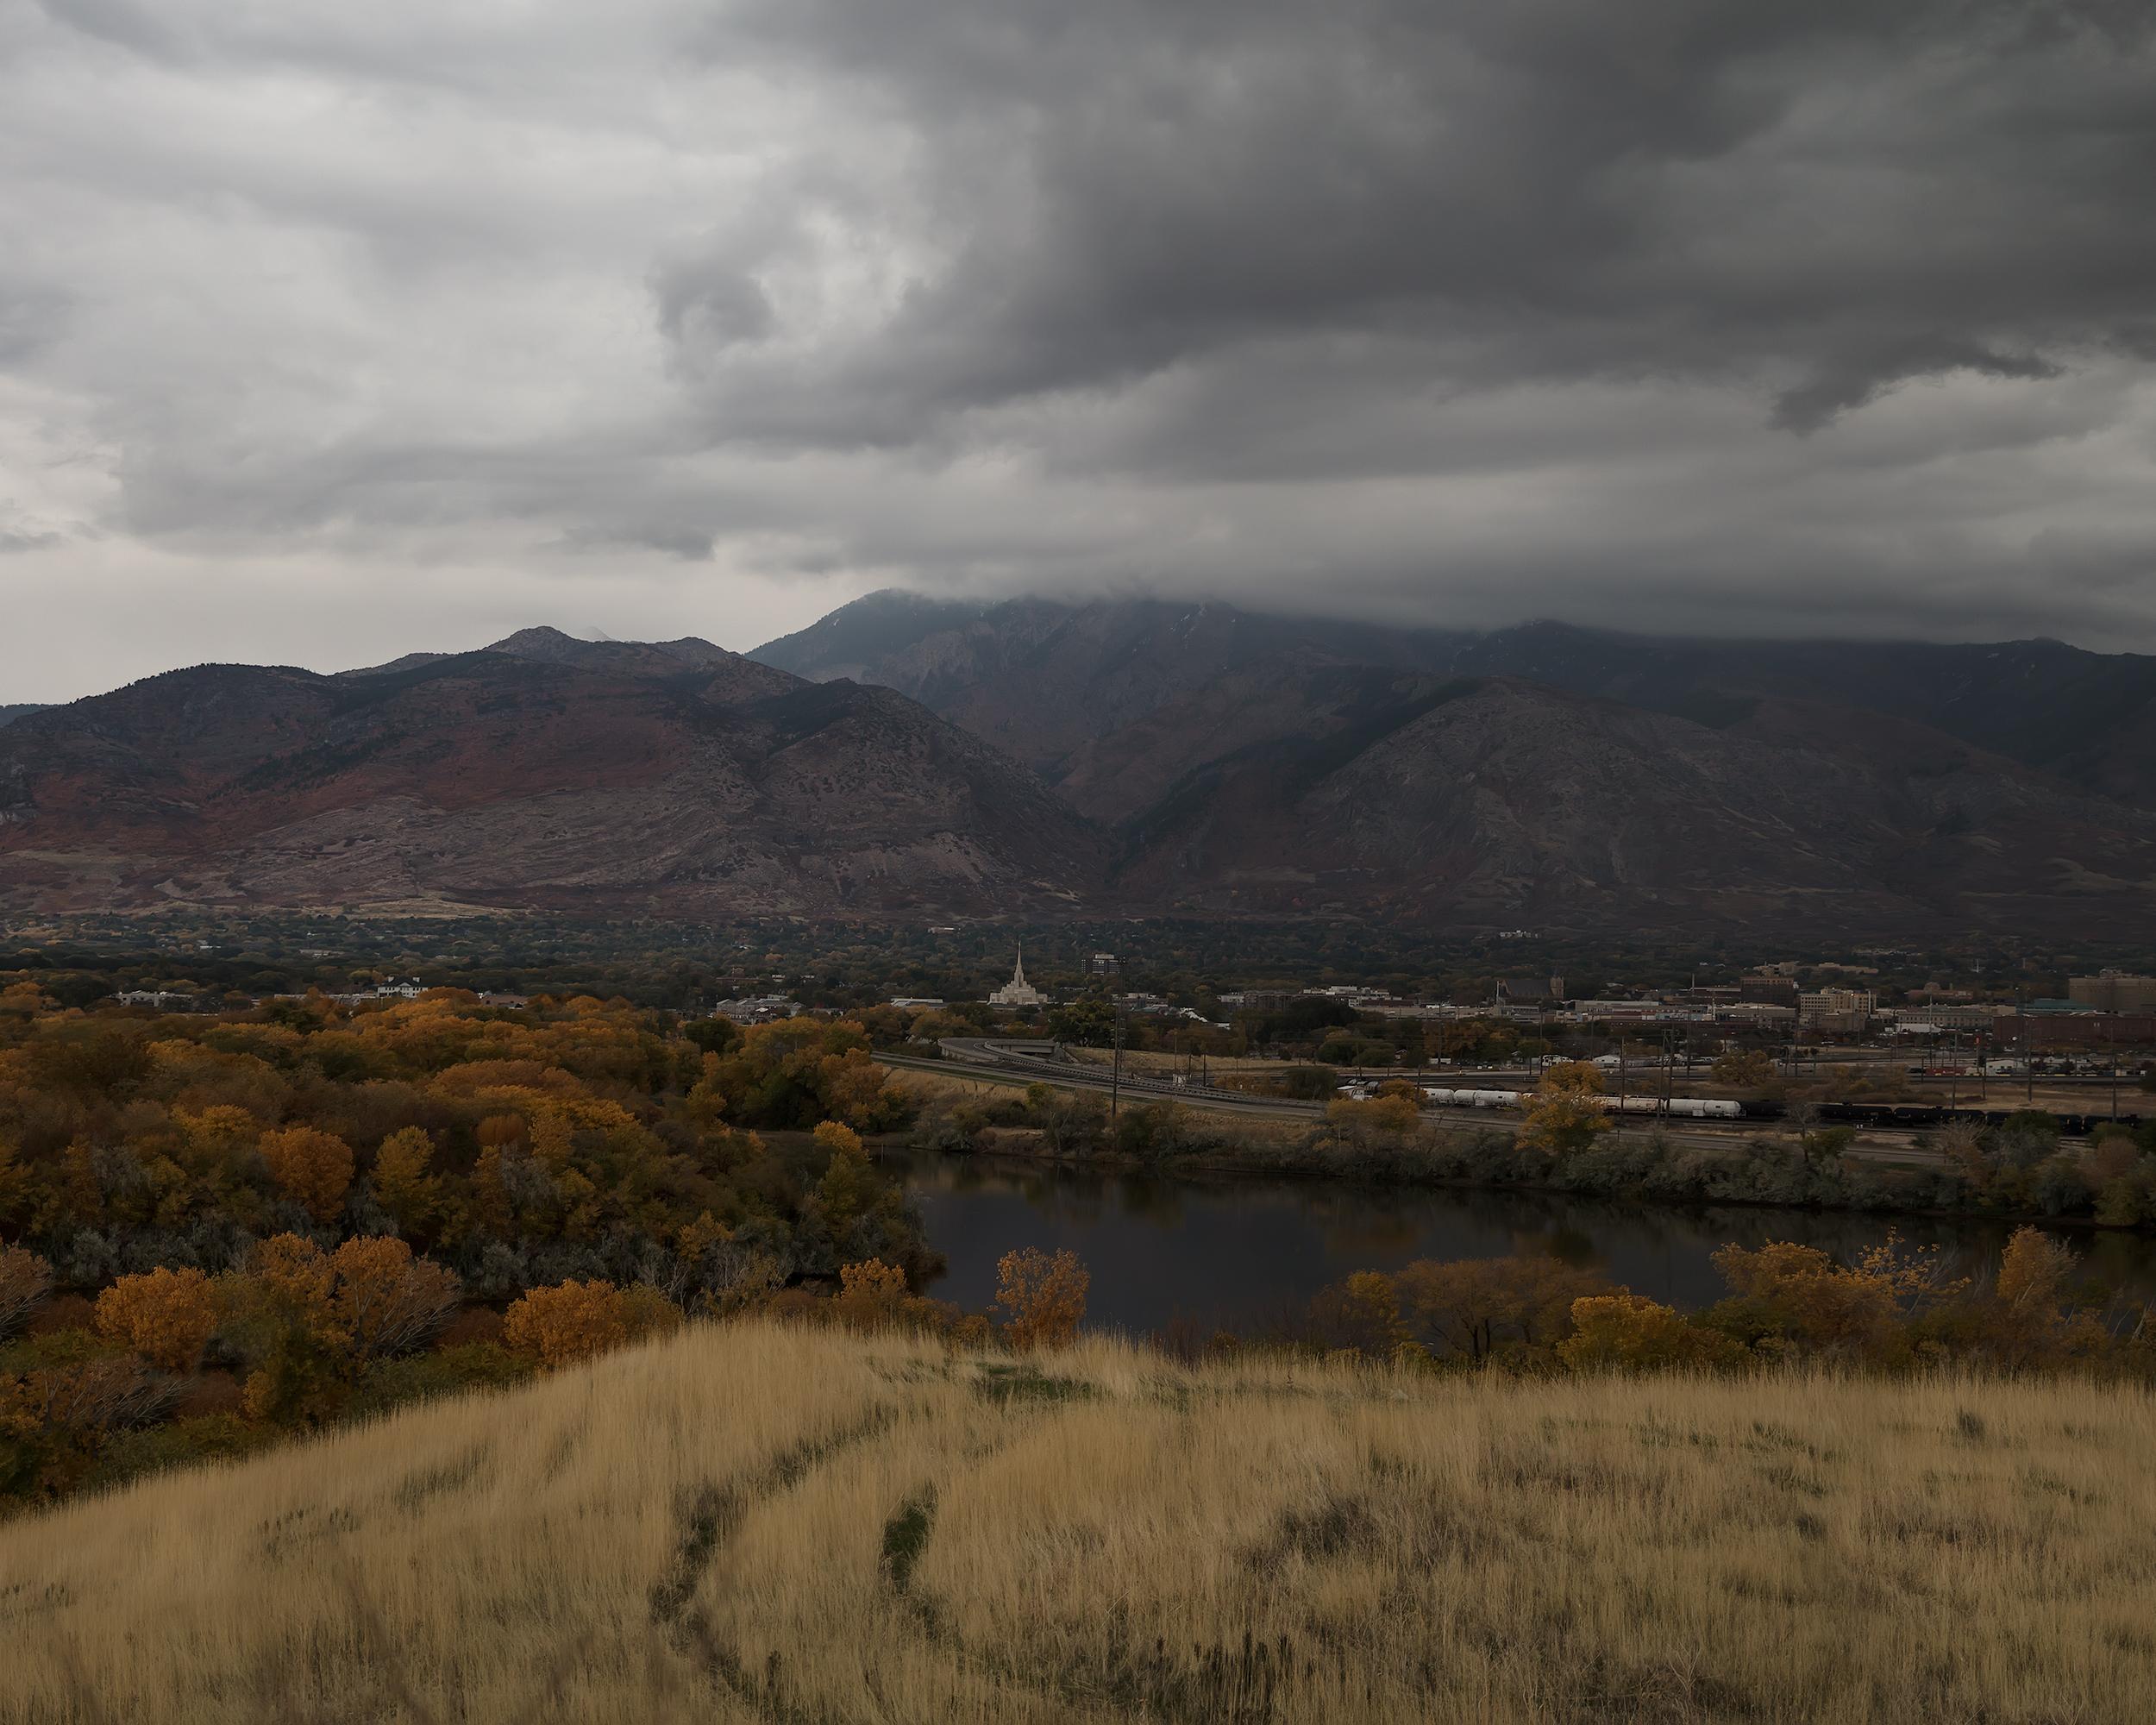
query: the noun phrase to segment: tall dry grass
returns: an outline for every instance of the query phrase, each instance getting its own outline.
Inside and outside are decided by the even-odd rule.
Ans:
[[[2156,1427],[2146,1394],[2083,1383],[1440,1379],[1276,1361],[1187,1368],[1103,1340],[1030,1364],[947,1355],[937,1344],[757,1326],[701,1329],[510,1396],[443,1403],[234,1468],[172,1477],[0,1529],[0,1721],[830,1722],[1267,1721],[2141,1721],[2156,1715]]]

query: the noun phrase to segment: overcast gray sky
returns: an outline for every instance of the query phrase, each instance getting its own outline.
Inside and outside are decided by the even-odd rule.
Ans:
[[[2148,0],[0,0],[0,701],[63,699],[206,657],[342,666],[481,642],[526,623],[751,645],[881,585],[966,593],[1130,588],[1476,625],[1544,615],[1633,628],[1972,637],[2042,635],[2156,650],[2156,15]]]

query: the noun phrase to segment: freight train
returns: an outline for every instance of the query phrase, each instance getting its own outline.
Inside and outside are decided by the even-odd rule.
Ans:
[[[1930,1130],[1953,1120],[1971,1120],[1979,1125],[2002,1118],[2012,1110],[1959,1107],[1935,1102],[1900,1103],[1825,1102],[1813,1105],[1812,1116],[1817,1123],[1879,1129]],[[1647,1095],[1604,1095],[1593,1098],[1598,1106],[1611,1113],[1703,1120],[1773,1121],[1787,1115],[1783,1102]],[[1423,1095],[1432,1107],[1479,1109],[1510,1109],[1520,1107],[1524,1093],[1515,1090],[1424,1088]],[[2140,1115],[2089,1113],[2053,1115],[2065,1136],[2086,1137],[2101,1125],[2114,1123],[2132,1129],[2141,1125]]]
[[[1604,1095],[1592,1098],[1597,1106],[1611,1113],[1665,1115],[1699,1119],[1741,1119],[1745,1114],[1745,1104],[1720,1099],[1639,1095],[1615,1096]],[[1515,1090],[1470,1089],[1425,1087],[1423,1094],[1432,1106],[1487,1109],[1515,1108],[1521,1105],[1522,1093]]]

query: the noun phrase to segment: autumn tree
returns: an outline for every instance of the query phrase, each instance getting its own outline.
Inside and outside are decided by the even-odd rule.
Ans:
[[[329,1257],[333,1280],[328,1307],[335,1335],[361,1360],[406,1352],[427,1341],[457,1308],[461,1292],[457,1276],[443,1266],[414,1258],[407,1243],[390,1236],[346,1240]]]
[[[841,1317],[867,1328],[889,1324],[897,1315],[909,1291],[904,1270],[875,1258],[842,1266],[840,1272],[841,1289],[837,1303]]]
[[[1543,1073],[1533,1096],[1526,1103],[1524,1121],[1517,1142],[1560,1157],[1588,1148],[1598,1135],[1610,1129],[1614,1122],[1599,1103],[1604,1087],[1601,1071],[1589,1062],[1564,1062],[1551,1065]]]
[[[1573,1333],[1557,1344],[1558,1357],[1574,1369],[1637,1371],[1725,1365],[1742,1358],[1742,1349],[1726,1334],[1698,1326],[1669,1306],[1621,1290],[1612,1294],[1584,1296],[1573,1302],[1570,1314]]]
[[[1395,1145],[1413,1133],[1420,1121],[1416,1102],[1405,1095],[1392,1092],[1364,1101],[1342,1096],[1327,1104],[1326,1122],[1338,1140],[1359,1149],[1380,1144]]]
[[[353,1150],[341,1138],[313,1127],[296,1126],[263,1134],[259,1147],[279,1188],[302,1205],[317,1222],[328,1223],[338,1217],[354,1176]]]
[[[441,1181],[430,1173],[434,1148],[429,1135],[419,1127],[408,1126],[383,1138],[370,1176],[376,1197],[406,1236],[422,1231],[437,1214],[441,1200]]]
[[[1714,1081],[1733,1089],[1753,1091],[1764,1090],[1774,1083],[1777,1076],[1772,1058],[1764,1051],[1755,1050],[1733,1050],[1716,1057],[1710,1070]]]
[[[2019,1311],[2055,1310],[2062,1299],[2064,1289],[2073,1267],[2075,1255],[2069,1247],[2032,1226],[2025,1226],[2015,1230],[2003,1251],[1996,1285],[1997,1298],[2009,1308]]]
[[[1319,1340],[1330,1348],[1353,1351],[1373,1358],[1389,1358],[1408,1338],[1408,1331],[1402,1320],[1399,1289],[1393,1277],[1378,1271],[1362,1271],[1350,1276],[1344,1282],[1320,1291],[1312,1301],[1310,1316]]]
[[[160,1268],[146,1273],[122,1276],[97,1297],[94,1317],[99,1333],[123,1344],[151,1364],[178,1375],[193,1372],[220,1318],[216,1289],[200,1270]]]
[[[1031,1247],[1006,1253],[998,1263],[999,1285],[994,1306],[1005,1314],[1005,1333],[1014,1346],[1024,1348],[1066,1345],[1074,1339],[1085,1314],[1090,1277],[1079,1258],[1066,1248],[1051,1255]]]
[[[504,1339],[511,1348],[531,1357],[548,1371],[584,1361],[679,1324],[680,1312],[649,1288],[620,1289],[601,1279],[579,1282],[571,1278],[555,1287],[532,1289],[511,1306],[505,1316]]]
[[[310,1241],[287,1233],[257,1245],[244,1271],[226,1278],[227,1337],[248,1364],[242,1388],[243,1406],[256,1419],[310,1423],[330,1416],[342,1406],[350,1377],[343,1337],[330,1302],[335,1276],[328,1256]]]
[[[1567,1333],[1574,1301],[1607,1289],[1608,1283],[1598,1272],[1570,1265],[1555,1258],[1517,1256],[1451,1262],[1420,1261],[1405,1267],[1395,1277],[1407,1331],[1434,1352],[1452,1352],[1479,1364],[1503,1349],[1548,1347]]]
[[[1966,1283],[1946,1277],[1936,1250],[1911,1252],[1890,1233],[1887,1240],[1845,1266],[1818,1248],[1776,1241],[1752,1251],[1731,1244],[1714,1254],[1714,1261],[1733,1293],[1703,1315],[1703,1321],[1750,1346],[1772,1352],[1806,1352],[1878,1358],[1897,1358],[1908,1349],[1903,1322],[1921,1307],[1959,1295]]]

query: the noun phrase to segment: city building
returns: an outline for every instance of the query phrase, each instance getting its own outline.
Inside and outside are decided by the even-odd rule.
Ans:
[[[1876,994],[1869,991],[1832,988],[1801,994],[1798,1001],[1799,1023],[1806,1029],[1817,1032],[1838,1034],[1862,1034],[1867,1030],[1877,1008]]]
[[[890,999],[887,1003],[889,1007],[904,1010],[930,1010],[942,1008],[946,1003],[942,998],[898,996]]]
[[[1097,976],[1110,976],[1119,975],[1121,968],[1119,957],[1115,953],[1098,951],[1090,955],[1087,969],[1090,975]]]
[[[1994,1019],[1993,1036],[1999,1047],[2021,1049],[2077,1048],[2091,1050],[2101,1057],[2108,1049],[2114,1057],[2126,1050],[2142,1051],[2156,1045],[2156,1014],[2099,1013],[2084,1010],[2079,1013],[2016,1014]]]
[[[2147,1013],[2156,1009],[2156,978],[2106,969],[2095,976],[2071,977],[2069,981],[2069,998],[2076,1003],[2104,1013]]]
[[[1666,1007],[1661,1001],[1639,999],[1581,1000],[1573,1004],[1572,1016],[1580,1022],[1641,1021],[1669,1016],[1681,1016],[1678,1010]]]
[[[739,1025],[747,1026],[793,1018],[802,1014],[802,1009],[798,1001],[785,996],[772,994],[721,1000],[713,1009],[711,1016],[728,1019]]]
[[[1564,981],[1562,976],[1503,976],[1497,981],[1497,999],[1500,1004],[1531,1005],[1552,1005],[1561,1002],[1564,996]]]
[[[1029,983],[1025,976],[1021,943],[1017,954],[1017,960],[1011,982],[989,995],[989,1004],[1002,1007],[1031,1008],[1048,1004],[1050,997]]]

